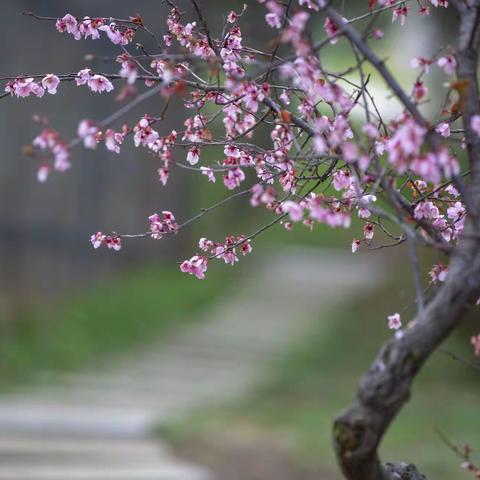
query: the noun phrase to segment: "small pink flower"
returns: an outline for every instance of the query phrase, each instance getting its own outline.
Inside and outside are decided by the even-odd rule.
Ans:
[[[366,240],[372,240],[374,236],[374,225],[370,223],[366,223],[363,228],[364,234]]]
[[[349,171],[342,170],[338,170],[333,173],[332,177],[333,181],[333,187],[338,191],[349,188],[351,184],[351,175]]]
[[[60,82],[60,80],[57,75],[51,74],[47,74],[42,80],[42,86],[47,90],[49,94],[56,94],[57,92],[57,88]]]
[[[437,206],[433,202],[429,201],[423,201],[418,204],[415,208],[414,213],[414,218],[418,220],[425,219],[436,219],[439,215],[439,210]]]
[[[288,95],[287,90],[285,90],[280,94],[279,98],[281,99],[284,104],[289,105],[290,103],[290,99]]]
[[[215,183],[216,182],[216,178],[214,174],[214,172],[210,167],[206,167],[202,166],[201,168],[200,166],[200,170],[203,175],[207,176],[209,182]]]
[[[39,168],[37,172],[37,180],[41,183],[43,183],[47,181],[49,174],[50,169],[48,165],[46,164],[42,164]]]
[[[244,179],[245,181],[245,175],[243,171],[239,168],[234,168],[229,170],[228,170],[227,174],[223,176],[224,185],[230,190],[232,190],[239,186]]]
[[[303,218],[304,210],[302,206],[295,202],[290,200],[286,200],[288,201],[284,201],[281,205],[282,209],[285,213],[288,213],[291,221],[296,222],[301,221]]]
[[[77,134],[79,138],[83,140],[85,148],[91,149],[95,149],[98,143],[97,139],[97,135],[99,132],[99,128],[90,120],[85,119],[80,122],[77,130]]]
[[[87,68],[86,69],[80,70],[77,74],[75,81],[76,81],[77,86],[85,85],[90,80],[92,76],[92,72],[91,69]]]
[[[227,16],[227,21],[232,24],[236,22],[238,18],[238,16],[234,11],[230,11]]]
[[[28,97],[31,93],[36,94],[37,89],[38,85],[35,83],[33,78],[27,78],[23,79],[17,79],[13,84],[12,88],[15,95],[19,98],[23,98]],[[41,96],[40,94],[36,96]]]
[[[187,161],[191,166],[196,165],[199,161],[200,153],[200,149],[198,146],[194,146],[189,149],[186,159]]]
[[[447,276],[448,272],[448,267],[445,266],[441,264],[438,264],[433,266],[433,268],[429,271],[429,275],[431,279],[431,283],[444,282]]]
[[[91,90],[96,93],[109,92],[114,88],[112,83],[105,77],[101,75],[96,74],[87,80],[87,84],[90,89]]]
[[[361,243],[361,241],[357,239],[355,239],[352,241],[351,250],[352,248],[352,253],[356,253]]]
[[[231,144],[224,146],[224,152],[227,157],[237,158],[240,157],[240,152],[238,148]]]
[[[451,55],[443,56],[445,57],[440,57],[437,61],[437,66],[441,68],[444,72],[445,74],[450,75],[454,74],[455,73],[456,65],[456,61],[454,56],[450,54]]]
[[[389,316],[388,317],[388,328],[393,330],[397,330],[401,328],[402,325],[400,313],[396,313]]]
[[[66,32],[73,35],[76,41],[81,39],[81,33],[79,29],[78,23],[75,17],[70,14],[66,14],[62,19],[57,20],[56,25],[57,30],[62,33]]]
[[[90,237],[90,241],[95,249],[99,248],[104,242],[106,237],[102,232],[97,232],[97,233],[93,235]]]
[[[124,136],[122,133],[117,133],[112,129],[108,129],[105,133],[105,145],[108,150],[116,153],[120,153],[120,146],[123,142]]]
[[[450,136],[451,132],[450,131],[450,124],[446,122],[443,122],[438,125],[437,126],[435,130],[438,133],[442,136],[446,138]]]
[[[366,123],[362,128],[362,132],[364,132],[368,137],[372,139],[376,139],[377,138],[379,134],[378,129],[376,126],[371,123]]]
[[[121,238],[119,237],[110,236],[106,236],[104,242],[108,249],[114,249],[112,250],[117,251],[121,250],[122,245],[121,242]]]
[[[392,18],[392,22],[395,22],[398,18],[401,26],[404,26],[406,19],[407,16],[410,10],[410,7],[404,5],[393,9]]]
[[[180,266],[180,270],[185,273],[188,273],[195,276],[199,279],[205,279],[205,272],[207,271],[208,263],[208,259],[205,257],[196,255],[192,257],[188,260],[185,260]]]
[[[418,101],[425,97],[428,92],[428,90],[423,81],[419,80],[417,80],[414,85],[412,91],[412,95],[415,100]]]
[[[162,184],[164,187],[167,183],[169,176],[169,170],[165,168],[159,168],[157,171],[159,176],[159,180]]]
[[[268,25],[272,28],[277,28],[277,29],[281,28],[281,17],[277,14],[273,12],[272,12],[265,14],[265,19]]]

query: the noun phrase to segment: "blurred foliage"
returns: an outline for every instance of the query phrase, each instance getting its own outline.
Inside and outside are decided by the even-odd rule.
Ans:
[[[88,290],[70,297],[48,311],[36,308],[25,312],[12,324],[12,331],[5,335],[0,346],[0,381],[4,386],[21,381],[42,379],[46,372],[74,369],[94,364],[112,354],[129,350],[137,344],[159,339],[171,329],[185,323],[197,321],[201,312],[224,293],[229,284],[227,269],[221,269],[201,282],[195,278],[183,274],[175,267],[150,266],[112,279]]]

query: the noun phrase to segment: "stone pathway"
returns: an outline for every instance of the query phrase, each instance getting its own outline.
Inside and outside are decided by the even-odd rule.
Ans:
[[[186,414],[197,406],[221,404],[245,393],[261,379],[262,369],[273,364],[292,340],[306,332],[313,317],[329,310],[351,294],[366,289],[380,280],[383,270],[378,262],[370,263],[375,257],[352,256],[335,252],[304,249],[279,250],[258,263],[254,271],[250,270],[232,294],[205,314],[194,324],[179,330],[166,341],[129,354],[95,371],[65,375],[55,385],[22,391],[0,397],[0,480],[202,480],[211,478],[209,472],[199,466],[187,464],[175,458],[169,448],[152,437],[152,429],[159,420]]]

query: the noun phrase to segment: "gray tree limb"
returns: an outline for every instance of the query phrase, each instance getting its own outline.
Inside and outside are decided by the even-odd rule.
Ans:
[[[477,76],[480,21],[480,0],[475,0],[468,5],[464,2],[459,9],[460,27],[457,54],[457,74],[459,82],[463,82],[466,87],[461,94],[461,104],[470,169],[472,173],[470,191],[473,210],[468,215],[463,236],[458,246],[453,252],[446,281],[425,307],[422,318],[415,318],[412,327],[407,329],[400,339],[393,338],[384,345],[359,385],[356,397],[351,405],[335,419],[333,432],[334,444],[338,461],[345,476],[350,480],[387,480],[403,478],[419,479],[424,478],[413,466],[406,464],[382,464],[378,455],[378,448],[384,434],[410,396],[410,388],[416,375],[432,352],[439,346],[460,323],[466,313],[480,295],[480,184],[480,138],[470,129],[470,120],[473,115],[480,113],[480,106]],[[398,96],[399,92],[396,83],[390,84],[384,70],[382,75]],[[355,44],[357,39],[354,33],[345,29],[345,33]],[[419,117],[408,103],[403,103],[414,117]],[[369,58],[368,46],[364,44],[361,49],[365,56]],[[382,63],[377,66],[385,69]]]

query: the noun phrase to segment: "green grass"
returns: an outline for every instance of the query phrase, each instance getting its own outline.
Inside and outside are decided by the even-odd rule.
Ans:
[[[270,433],[273,438],[284,438],[291,447],[291,454],[299,468],[317,467],[338,477],[338,472],[331,446],[331,424],[336,414],[351,402],[359,378],[366,370],[381,344],[391,334],[386,328],[386,316],[407,304],[413,292],[402,288],[409,273],[400,261],[395,270],[395,276],[369,295],[346,302],[316,321],[309,335],[291,348],[281,363],[272,368],[270,374],[250,397],[234,404],[198,411],[185,421],[159,426],[159,432],[184,451],[196,443],[207,444],[209,438],[219,438],[227,432],[256,428]],[[428,477],[442,480],[470,478],[467,473],[459,469],[459,461],[440,439],[435,429],[440,429],[453,441],[460,444],[469,442],[475,448],[480,449],[480,418],[478,414],[478,375],[441,352],[436,352],[415,383],[412,399],[400,414],[382,444],[382,455],[385,460],[406,461],[416,464]],[[470,358],[472,354],[468,344],[468,337],[476,327],[469,320],[464,330],[459,332],[442,347]]]
[[[4,337],[0,346],[0,379],[3,386],[42,378],[42,372],[77,369],[99,361],[113,353],[125,351],[139,343],[157,339],[177,325],[195,321],[197,314],[220,297],[227,287],[229,275],[226,269],[217,269],[202,282],[192,277],[181,273],[176,266],[157,266],[138,270],[101,283],[96,287],[68,299],[49,311],[41,312],[37,309],[23,314],[14,324],[14,330]]]

